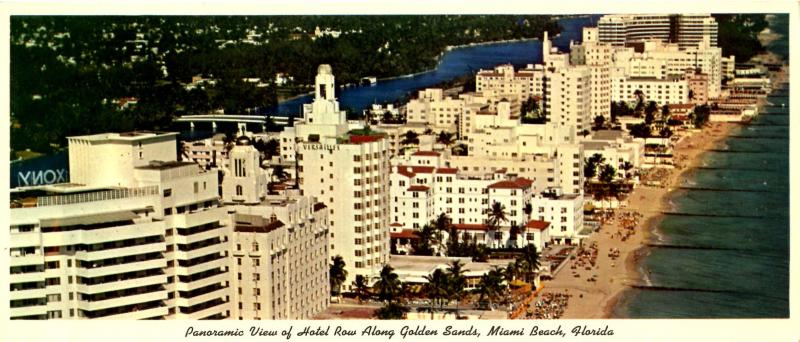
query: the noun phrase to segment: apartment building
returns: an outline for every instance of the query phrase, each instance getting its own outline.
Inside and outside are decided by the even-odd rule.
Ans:
[[[621,70],[627,77],[638,77],[664,79],[672,77],[683,77],[688,70],[697,70],[701,73],[706,74],[708,78],[708,88],[707,93],[710,98],[720,97],[722,77],[722,62],[721,49],[710,45],[707,40],[695,47],[681,48],[676,44],[669,44],[658,41],[645,41],[637,44],[633,47],[619,48],[614,48],[614,68],[612,74],[619,74]],[[614,90],[612,81],[612,92]]]
[[[641,92],[645,102],[655,101],[660,106],[671,104],[687,103],[689,94],[689,87],[687,79],[678,77],[671,77],[663,79],[647,77],[627,77],[615,72],[612,76],[612,101],[617,102],[622,101],[630,103],[635,103],[639,100],[636,92]]]
[[[225,136],[222,134],[218,134],[211,138],[194,141],[186,141],[182,142],[180,159],[194,162],[205,168],[214,166],[219,167],[227,167],[228,153],[224,140]]]
[[[328,255],[329,236],[327,207],[321,203],[313,203],[310,198],[293,193],[286,196],[268,196],[263,203],[256,205],[236,205],[235,225],[233,234],[232,265],[232,282],[234,305],[232,317],[249,320],[272,319],[310,319],[327,308],[330,298]]]
[[[412,124],[423,124],[438,130],[455,131],[458,120],[463,112],[464,103],[461,99],[445,96],[442,89],[436,88],[429,88],[418,92],[418,97],[409,101],[406,106],[406,115],[407,123]]]
[[[12,256],[11,273],[21,275],[20,288],[43,290],[45,297],[12,299],[11,308],[21,308],[11,317],[95,319],[220,319],[229,317],[231,311],[228,273],[229,267],[228,249],[230,232],[229,214],[219,203],[217,173],[204,171],[197,164],[177,161],[175,133],[130,132],[70,137],[70,166],[76,175],[72,183],[24,190],[14,196],[20,200],[12,202],[11,221]],[[44,284],[30,280],[45,277]],[[54,277],[48,277],[48,267],[54,271]]]
[[[366,129],[359,123],[348,123],[344,112],[339,109],[339,104],[335,97],[335,79],[329,65],[320,65],[315,81],[316,93],[314,102],[304,105],[304,117],[302,122],[286,128],[281,134],[282,143],[292,144],[297,157],[300,189],[302,194],[324,204],[329,212],[330,241],[329,256],[341,255],[344,260],[349,274],[344,289],[348,289],[356,275],[377,276],[389,256],[389,185],[389,160],[392,150],[390,142],[384,134]]]
[[[580,234],[583,229],[583,206],[584,200],[582,195],[570,194],[562,194],[558,188],[553,189],[549,189],[535,195],[531,202],[532,208],[531,219],[549,222],[548,231],[549,237],[553,243],[562,244],[578,244],[581,238]]]
[[[608,122],[610,119],[610,94],[611,90],[610,71],[612,64],[613,46],[609,43],[600,43],[598,29],[595,27],[587,27],[583,29],[583,41],[579,44],[572,44],[570,51],[570,64],[575,65],[585,65],[589,66],[591,75],[590,80],[591,115],[592,119],[598,116],[604,116]]]
[[[524,69],[515,71],[513,65],[509,64],[504,64],[495,67],[493,70],[481,70],[476,73],[476,92],[481,93],[488,97],[495,98],[509,97],[512,96],[518,98],[522,103],[532,96],[542,93],[542,83],[543,73],[530,69]]]

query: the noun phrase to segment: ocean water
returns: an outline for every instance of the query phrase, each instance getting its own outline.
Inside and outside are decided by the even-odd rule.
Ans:
[[[687,176],[685,186],[704,190],[680,190],[669,195],[673,211],[687,215],[668,215],[658,223],[657,234],[652,234],[650,244],[638,266],[647,287],[627,290],[613,311],[613,316],[620,318],[780,318],[789,316],[789,113],[788,83],[768,97],[773,106],[765,108],[760,116],[749,125],[736,128],[730,137],[716,146],[715,151],[705,153],[702,160],[703,166]],[[788,36],[769,47],[775,52],[788,56]],[[788,16],[778,18],[772,22],[777,32],[786,32]]]

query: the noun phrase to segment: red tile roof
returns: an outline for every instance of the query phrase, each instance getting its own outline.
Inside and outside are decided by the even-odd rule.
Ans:
[[[411,168],[412,173],[432,173],[435,169],[434,167],[422,166],[399,166],[399,168],[402,167]]]
[[[488,186],[488,188],[495,189],[520,189],[529,188],[534,181],[524,178],[517,178],[513,180],[506,180],[495,183]]]
[[[441,174],[455,174],[459,171],[458,170],[457,168],[438,168],[437,170],[436,168],[436,173]]]
[[[390,237],[394,239],[395,238],[419,239],[419,236],[415,234],[413,229],[404,229],[400,232],[394,233],[390,233]]]
[[[546,229],[550,226],[550,223],[546,221],[538,220],[532,220],[527,223],[525,227],[528,228],[532,229],[541,230],[539,231]]]
[[[456,230],[464,230],[483,231],[487,231],[489,227],[485,224],[455,224],[453,225]]]
[[[428,191],[429,189],[429,187],[420,185],[413,185],[408,188],[407,191],[415,192],[420,191]]]
[[[410,171],[405,167],[403,166],[399,166],[397,170],[398,170],[397,173],[401,175],[405,176],[409,178],[413,178],[415,175],[416,174]]]
[[[369,143],[377,141],[383,139],[383,136],[377,135],[351,135],[350,138],[350,142],[354,144]]]
[[[436,156],[436,157],[440,156],[440,153],[435,151],[417,151],[412,154],[415,156]]]

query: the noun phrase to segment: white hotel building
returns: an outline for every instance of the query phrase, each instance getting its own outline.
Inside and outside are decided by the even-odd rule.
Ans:
[[[628,43],[638,42],[655,39],[679,44],[682,49],[696,46],[707,37],[712,47],[717,45],[718,27],[715,19],[707,14],[618,14],[616,15],[605,15],[598,21],[599,41],[617,46],[624,46]]]
[[[348,289],[357,274],[375,278],[387,262],[389,253],[389,160],[392,146],[385,135],[370,131],[364,131],[361,123],[348,123],[344,112],[339,110],[339,104],[335,97],[335,82],[330,66],[321,64],[316,77],[316,93],[314,102],[304,106],[304,117],[302,122],[286,128],[281,134],[281,143],[291,145],[296,152],[299,165],[299,182],[302,195],[311,197],[327,206],[330,231],[330,257],[340,255],[344,259],[348,273],[344,289]]]
[[[236,205],[232,255],[235,260],[232,264],[232,285],[235,304],[232,317],[251,320],[270,319],[310,319],[327,308],[330,300],[328,238],[328,209],[323,203],[313,203],[309,198],[290,193],[285,196],[268,196],[263,203],[256,205]]]
[[[217,174],[200,169],[197,164],[177,162],[175,134],[133,133],[100,134],[70,138],[70,169],[73,183],[19,190],[13,194],[11,214],[11,318],[130,319],[222,319],[230,316],[229,257],[231,227],[227,210],[220,206],[217,191]]]
[[[560,214],[564,203],[545,198],[536,199],[537,188],[532,180],[507,174],[504,170],[485,173],[460,171],[445,165],[448,161],[441,158],[434,152],[425,151],[417,153],[402,160],[397,160],[398,165],[394,166],[391,176],[391,216],[393,232],[400,233],[404,230],[418,230],[443,213],[448,215],[457,229],[475,239],[493,248],[516,247],[533,242],[540,250],[552,240],[563,242],[568,240],[577,242],[577,234],[582,228],[582,212],[583,198],[580,194],[570,197],[571,210],[562,214],[571,216],[567,218],[551,214],[547,218],[556,220],[559,224],[551,225],[544,222],[530,222],[545,220],[526,213],[526,206],[531,203],[531,210],[540,207],[549,208],[547,212]],[[508,220],[500,223],[500,231],[490,233],[485,224],[488,210],[495,201],[504,206]],[[509,239],[511,225],[523,227],[515,246]],[[576,209],[581,215],[575,215]]]

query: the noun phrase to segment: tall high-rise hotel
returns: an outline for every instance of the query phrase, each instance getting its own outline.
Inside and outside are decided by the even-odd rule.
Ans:
[[[315,81],[316,93],[313,103],[305,105],[303,122],[287,128],[281,134],[281,144],[291,145],[298,163],[300,188],[303,195],[313,197],[327,206],[330,231],[330,257],[341,256],[345,262],[348,275],[343,288],[348,288],[356,275],[376,276],[389,257],[389,175],[390,143],[383,134],[371,131],[360,123],[348,123],[345,112],[340,110],[335,95],[335,80],[330,65],[320,65]]]
[[[201,169],[197,164],[177,161],[175,133],[151,133],[134,132],[100,134],[68,138],[71,182],[29,189],[20,188],[12,191],[10,226],[10,318],[18,319],[222,319],[230,316],[229,258],[231,226],[228,211],[218,202],[218,174]]]
[[[626,14],[622,15],[605,15],[598,21],[599,39],[600,43],[609,43],[615,46],[623,46],[627,43],[640,42],[651,39],[658,39],[665,43],[676,43],[682,48],[697,47],[707,36],[710,46],[717,46],[718,27],[715,19],[707,14]]]

